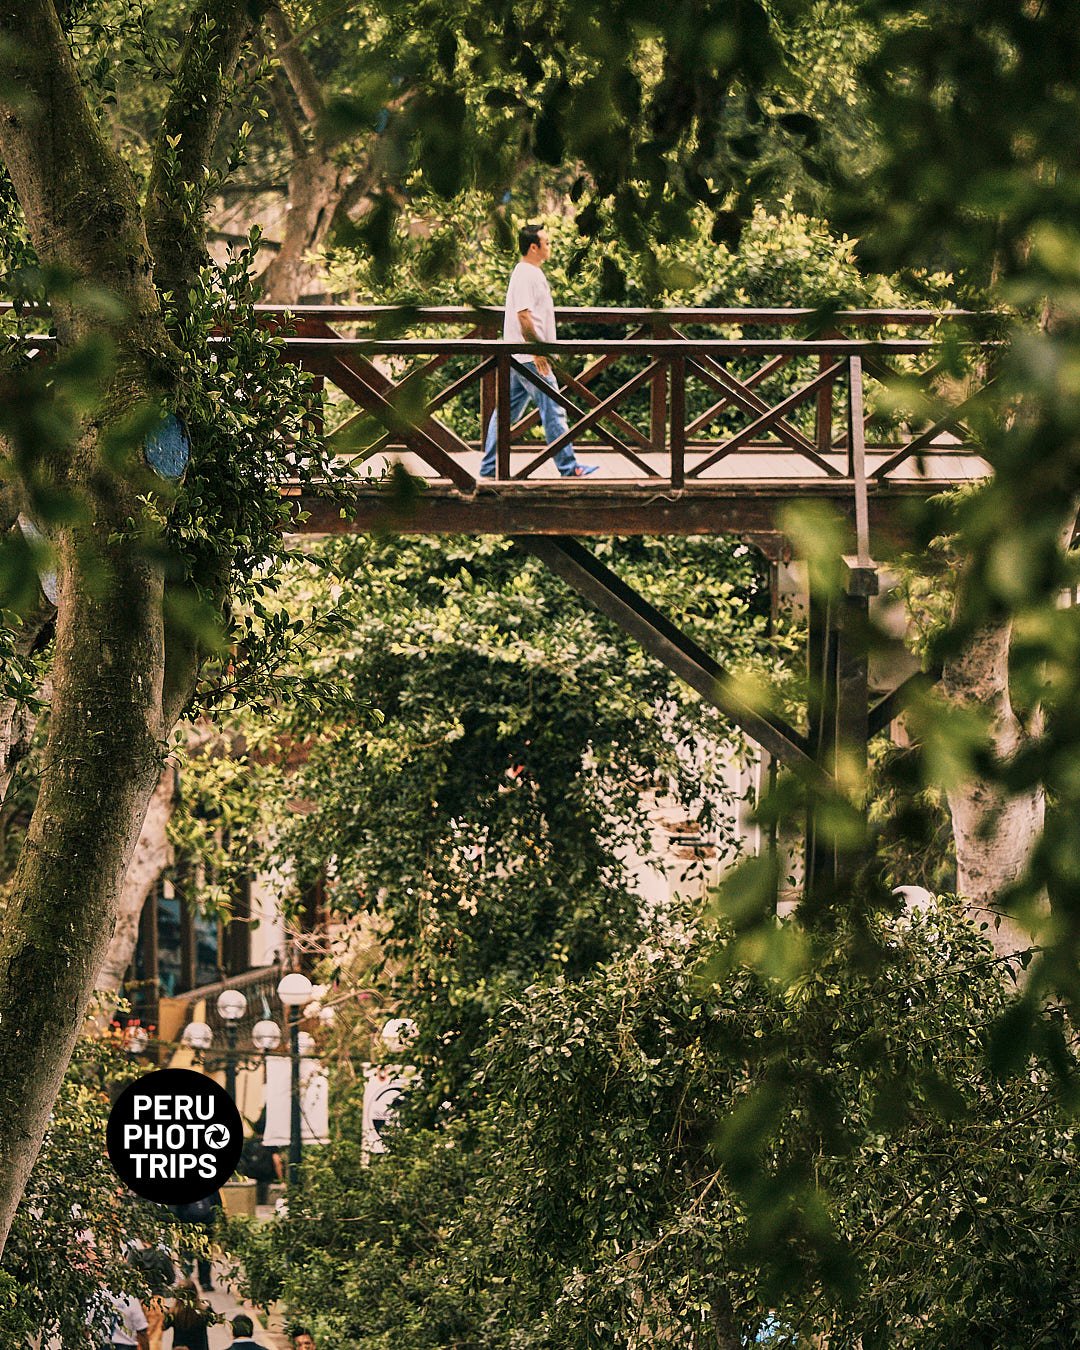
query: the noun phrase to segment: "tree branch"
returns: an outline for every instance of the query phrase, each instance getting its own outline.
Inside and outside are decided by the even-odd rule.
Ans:
[[[190,280],[206,260],[205,203],[211,181],[210,166],[230,86],[245,38],[252,27],[251,6],[244,0],[200,0],[192,18],[163,122],[155,147],[144,212],[149,240],[154,254],[158,289],[183,297]]]
[[[175,766],[167,764],[150,800],[137,843],[126,873],[120,896],[114,930],[95,983],[98,993],[117,994],[136,947],[142,910],[156,883],[171,860],[172,851],[167,832],[175,801],[177,779]],[[115,1009],[115,999],[109,999],[104,1022],[108,1021]]]
[[[296,115],[285,83],[279,71],[274,71],[269,82],[271,96],[278,113],[292,152],[296,159],[306,158],[310,152],[310,148],[304,137],[302,129]]]
[[[277,3],[271,3],[266,10],[265,21],[275,41],[275,55],[283,68],[292,86],[304,115],[312,124],[316,134],[325,109],[325,105],[320,85],[313,69],[294,37],[291,26]]]

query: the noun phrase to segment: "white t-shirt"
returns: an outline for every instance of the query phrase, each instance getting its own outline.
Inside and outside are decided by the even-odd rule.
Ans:
[[[138,1343],[137,1333],[148,1329],[148,1322],[139,1302],[131,1296],[103,1290],[98,1297],[107,1311],[107,1318],[111,1317],[111,1344],[136,1347]]]
[[[556,338],[555,309],[549,285],[542,268],[523,259],[514,268],[509,281],[505,303],[503,335],[505,340],[520,343],[528,340],[523,333],[518,316],[520,311],[529,310],[537,338],[540,342],[554,342]],[[524,356],[518,359],[532,360],[532,356]]]

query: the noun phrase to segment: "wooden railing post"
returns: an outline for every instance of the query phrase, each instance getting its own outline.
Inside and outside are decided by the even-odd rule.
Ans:
[[[685,475],[685,437],[686,419],[685,392],[686,358],[680,355],[672,357],[670,363],[670,380],[671,384],[670,407],[670,478],[672,487],[681,489],[684,485]]]
[[[870,561],[869,542],[868,501],[865,454],[864,400],[863,388],[862,359],[857,356],[849,356],[848,361],[848,415],[849,475],[854,482],[856,538],[858,566],[867,567]]]
[[[650,398],[650,440],[655,451],[662,454],[664,450],[667,424],[667,372],[661,367],[651,381]],[[653,339],[670,336],[670,329],[653,324],[650,329]]]
[[[480,404],[481,452],[486,436],[490,420],[495,411],[497,394],[495,369],[491,369],[481,377],[480,388]],[[492,325],[483,325],[479,332],[484,339],[494,339],[501,335]]]
[[[501,349],[496,356],[496,401],[495,414],[497,419],[496,462],[496,480],[507,480],[511,477],[510,458],[511,409],[510,388],[510,353]]]
[[[833,383],[828,381],[818,392],[816,402],[815,431],[815,444],[819,454],[825,455],[831,450],[833,435]],[[818,366],[819,372],[827,369],[832,360],[831,356],[822,354],[818,358]]]

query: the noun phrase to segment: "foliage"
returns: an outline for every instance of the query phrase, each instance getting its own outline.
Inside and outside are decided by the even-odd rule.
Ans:
[[[749,214],[737,249],[711,239],[711,219],[703,207],[692,213],[685,235],[655,246],[647,256],[636,253],[617,233],[603,238],[582,257],[571,203],[562,197],[556,208],[528,217],[542,220],[552,240],[552,257],[544,267],[558,306],[804,306],[823,304],[890,307],[901,303],[901,295],[885,278],[865,275],[856,264],[853,240],[829,230],[828,224],[794,208],[789,197],[770,210],[759,204]],[[507,218],[480,235],[484,247],[477,249],[477,221],[482,219],[482,200],[468,193],[427,218],[425,230],[418,232],[405,219],[399,223],[391,266],[349,247],[329,250],[328,285],[335,294],[359,294],[381,303],[501,304],[508,272],[517,258],[516,237]]]
[[[1040,933],[1044,948],[1017,1010],[987,992],[984,1009],[1001,1019],[991,1035],[982,1009],[954,1002],[948,1024],[985,1030],[997,1065],[1025,1071],[999,1090],[979,1077],[981,1060],[953,1061],[955,1079],[969,1088],[966,1112],[999,1098],[1003,1120],[1036,1108],[1022,1095],[1046,1086],[1027,1051],[1040,1047],[1067,1083],[1073,1067],[1039,1010],[1053,989],[1080,1000],[1076,753],[1080,739],[1080,619],[1058,602],[1079,580],[1069,548],[1079,487],[1076,305],[1080,252],[1075,230],[1076,23],[1061,0],[1031,8],[978,0],[961,10],[936,0],[913,11],[888,0],[866,0],[857,9],[860,69],[828,87],[854,114],[837,143],[825,135],[792,72],[792,34],[819,8],[685,3],[646,13],[635,4],[476,11],[439,0],[389,7],[353,83],[352,126],[366,130],[386,111],[379,156],[382,181],[354,241],[389,266],[402,193],[426,205],[474,183],[492,207],[523,157],[563,172],[583,240],[618,240],[632,261],[601,263],[595,282],[602,297],[677,295],[699,277],[664,271],[652,255],[680,249],[706,207],[717,258],[770,188],[755,170],[778,147],[822,188],[823,213],[858,240],[862,265],[903,274],[906,286],[955,275],[959,295],[1018,313],[994,391],[967,414],[996,473],[989,487],[923,519],[921,539],[953,534],[963,566],[960,617],[931,643],[930,659],[954,654],[986,624],[1013,624],[1013,684],[1022,706],[1047,710],[1030,751],[1002,762],[993,755],[989,709],[957,715],[931,696],[921,701],[911,722],[923,739],[907,781],[916,792],[938,793],[946,773],[1050,794],[1054,808],[1027,875],[1004,901],[1029,917],[1048,893],[1053,914]],[[373,768],[356,816],[335,834],[339,887],[379,876],[385,889],[364,902],[389,907],[405,950],[422,952],[418,989],[433,994],[460,959],[460,987],[477,990],[509,939],[535,941],[513,976],[543,968],[562,938],[543,902],[554,897],[588,906],[572,936],[596,938],[574,973],[583,979],[614,944],[600,898],[609,879],[591,845],[552,881],[513,872],[527,903],[522,927],[495,927],[499,950],[477,959],[492,896],[481,892],[467,950],[450,941],[475,889],[460,846],[478,847],[493,823],[546,864],[560,840],[545,829],[565,803],[552,784],[569,785],[584,821],[598,817],[588,793],[615,759],[584,768],[599,731],[629,721],[633,700],[597,699],[607,721],[591,723],[575,701],[577,672],[461,625],[488,670],[476,728],[445,713],[447,691],[464,685],[457,652],[436,625],[410,651],[384,612],[375,659],[355,663],[368,688],[387,689],[396,737],[382,743],[346,724],[312,754],[312,783],[344,795],[352,755]],[[790,1274],[792,1257],[829,1230],[804,1166],[763,1172],[755,1147],[782,1161],[784,1136],[769,1136],[777,1101],[790,1101],[791,1083],[768,1080],[774,1094],[728,1125],[727,1177],[743,1208],[754,1261]],[[992,1335],[991,1298],[979,1272],[959,1261],[899,1307],[914,1337]],[[490,785],[491,763],[517,768],[532,728],[498,665],[532,665],[544,755],[562,774],[503,793],[529,808],[516,815]],[[220,573],[260,565],[274,513],[256,509],[256,548],[232,512],[251,484],[228,471],[223,553],[202,519],[189,549]],[[849,905],[865,917],[856,955],[877,958],[870,971],[846,964],[836,976],[856,981],[867,1016],[901,960],[869,950],[870,913],[881,897],[871,885],[837,898],[831,924],[842,931]],[[1038,1268],[1044,1295],[1072,1259],[1049,1220],[1052,1201],[1026,1216],[1053,1260]],[[746,295],[774,293],[765,222],[756,264],[751,230],[742,263]],[[855,1179],[860,1203],[892,1184],[891,1137]],[[931,420],[943,412],[937,397],[898,381],[892,409]],[[1030,1175],[1052,1197],[1058,1180],[1018,1154],[989,1155],[1003,1177]],[[454,249],[433,247],[416,274],[430,288],[455,270]],[[844,1272],[820,1263],[843,1250],[824,1243],[796,1271],[825,1285]],[[258,508],[268,506],[250,422],[233,426],[252,458]],[[998,1276],[1011,1323],[1037,1338],[1006,1275]],[[980,1210],[978,1189],[942,1207],[957,1228]],[[1004,1241],[1028,1254],[1013,1220],[1024,1200],[1003,1195]],[[884,1300],[912,1287],[910,1265],[869,1286]],[[786,267],[783,290],[808,284],[791,245],[774,251]],[[393,785],[410,777],[412,812],[395,818]],[[955,388],[971,371],[949,347],[942,354]],[[837,1222],[859,1253],[858,1221],[839,1206]],[[405,655],[429,675],[415,684],[397,678]],[[949,1324],[935,1289],[948,1289],[963,1325]],[[952,1104],[957,1098],[915,1080],[910,1093]],[[367,820],[377,820],[397,851],[377,851]],[[808,1289],[797,1315],[810,1323],[823,1295]],[[473,743],[494,754],[485,776],[467,754]],[[502,1005],[504,990],[477,999],[485,1018]],[[1065,1344],[1076,1330],[1036,1309]],[[965,1236],[941,1226],[935,1253]],[[238,632],[256,643],[260,625],[240,618]],[[811,1007],[826,1023],[830,984]],[[295,427],[302,421],[293,389],[284,398]],[[885,1334],[867,1311],[864,1341]],[[805,68],[821,76],[828,43]],[[408,896],[399,861],[422,888]],[[565,740],[550,713],[567,707]],[[620,1285],[601,1291],[617,1313]],[[322,5],[302,9],[313,20],[327,16]],[[186,622],[210,623],[190,604]],[[460,606],[448,605],[446,619],[460,625]],[[222,466],[224,436],[208,461]],[[1055,1138],[1042,1152],[1055,1165]],[[832,1162],[814,1174],[827,1184]]]
[[[341,1137],[311,1168],[303,1201],[289,1219],[233,1236],[260,1299],[282,1296],[316,1325],[328,1350],[445,1347],[600,1347],[656,1340],[694,1347],[738,1346],[772,1323],[804,1337],[827,1333],[831,1345],[1067,1344],[1077,1335],[1076,1245],[1067,1166],[1076,1131],[1044,1069],[1001,1082],[989,1072],[982,1048],[1008,998],[992,949],[966,922],[945,906],[881,924],[882,961],[859,969],[842,940],[823,945],[795,979],[776,982],[753,973],[708,928],[662,918],[639,948],[580,979],[545,979],[516,999],[479,1063],[488,1109],[463,1138],[461,1126],[397,1129],[390,1154],[361,1167],[352,1113],[343,1117]],[[776,1201],[766,1220],[753,1196],[761,1190]],[[702,957],[713,957],[712,974],[702,979]]]
[[[203,902],[255,853],[276,859],[294,898],[326,877],[328,903],[341,915],[363,910],[375,917],[385,953],[398,970],[383,996],[402,1000],[422,1023],[422,1045],[442,1066],[426,1078],[432,1104],[460,1091],[474,1050],[508,994],[550,967],[579,973],[618,948],[636,928],[638,905],[627,874],[627,855],[652,858],[655,844],[641,794],[655,794],[698,824],[722,853],[735,850],[734,821],[718,747],[741,754],[741,744],[715,712],[684,691],[608,621],[586,609],[543,568],[504,541],[410,539],[370,536],[324,545],[286,581],[284,599],[302,594],[319,609],[330,603],[339,618],[335,639],[305,653],[289,675],[318,686],[320,699],[232,720],[232,755],[197,753],[182,780],[184,808],[172,832],[208,877]],[[690,541],[610,541],[597,552],[737,667],[780,673],[790,644],[783,631],[771,635],[760,563],[738,542]]]
[[[910,746],[898,747],[886,742],[878,746],[872,759],[868,785],[868,822],[872,836],[874,861],[886,889],[896,886],[918,886],[937,894],[956,890],[956,861],[951,822],[944,794],[935,784],[926,785],[920,771],[918,750]]]
[[[64,1349],[86,1346],[89,1302],[104,1288],[145,1298],[152,1293],[143,1270],[128,1259],[131,1248],[138,1243],[176,1245],[171,1217],[159,1206],[139,1200],[119,1185],[102,1146],[112,1090],[129,1080],[132,1068],[122,1049],[106,1038],[86,1037],[80,1041],[58,1098],[41,1151],[13,1225],[0,1270],[0,1337],[7,1346],[29,1345],[39,1333],[54,1334]]]
[[[544,5],[526,15],[433,3],[422,10],[388,4],[352,50],[352,89],[334,102],[334,125],[343,132],[378,132],[371,154],[376,184],[371,211],[338,234],[384,265],[394,252],[394,224],[399,214],[428,216],[469,187],[478,190],[476,217],[499,231],[501,206],[519,192],[522,213],[532,214],[552,186],[579,206],[579,235],[584,251],[610,235],[623,236],[629,253],[647,260],[652,251],[689,232],[691,218],[700,205],[708,208],[714,240],[736,241],[741,223],[758,203],[774,204],[795,190],[800,208],[818,209],[829,170],[821,124],[836,129],[838,147],[847,150],[863,127],[854,58],[874,48],[873,34],[846,5],[792,4],[780,11],[754,5],[677,7],[657,23],[634,5],[596,10]],[[322,36],[327,6],[317,3],[302,7],[314,33]]]
[[[1038,1001],[1054,988],[1077,1004],[1080,933],[1076,904],[1078,788],[1069,769],[1077,749],[1077,610],[1060,602],[1076,585],[1076,552],[1070,548],[1080,487],[1076,450],[1080,411],[1075,377],[1078,259],[1074,205],[1080,183],[1072,150],[1078,37],[1066,5],[1012,8],[988,1],[966,8],[961,23],[955,7],[937,3],[905,11],[889,3],[864,5],[861,12],[881,37],[865,68],[869,113],[879,134],[879,153],[851,177],[838,197],[834,217],[860,236],[859,255],[868,267],[945,267],[957,276],[958,293],[975,303],[996,305],[1007,320],[1005,349],[994,357],[995,385],[967,410],[967,419],[994,471],[984,489],[929,507],[918,531],[919,544],[950,535],[961,575],[959,612],[929,646],[931,663],[953,656],[985,628],[1011,627],[1010,691],[1020,709],[1043,708],[1043,719],[1030,719],[1030,742],[1019,756],[1002,757],[993,752],[993,708],[954,709],[928,695],[914,719],[925,748],[918,768],[923,785],[979,780],[1015,794],[1045,792],[1052,805],[1042,838],[1031,849],[1027,873],[998,902],[1033,926],[1044,947],[1018,1013],[1008,1023],[1018,1064],[1034,1042]],[[929,402],[916,391],[898,391],[897,403],[925,409]],[[1046,895],[1052,906],[1048,923],[1038,917]]]

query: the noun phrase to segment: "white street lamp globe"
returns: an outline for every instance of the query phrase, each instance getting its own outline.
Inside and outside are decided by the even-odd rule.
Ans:
[[[302,1057],[310,1055],[315,1050],[315,1040],[313,1036],[305,1031],[299,1031],[297,1042],[299,1053]]]
[[[192,1022],[185,1027],[182,1037],[183,1044],[196,1051],[205,1051],[209,1049],[213,1040],[212,1030],[206,1023]]]
[[[256,1022],[252,1030],[252,1042],[258,1050],[266,1052],[272,1051],[278,1047],[282,1038],[281,1027],[274,1021],[266,1019]]]
[[[399,1053],[405,1050],[416,1038],[418,1031],[416,1022],[409,1018],[396,1018],[388,1021],[382,1029],[380,1036],[387,1048],[393,1053]]]
[[[282,978],[277,987],[277,994],[282,1005],[286,1007],[299,1007],[311,1001],[312,997],[312,985],[310,979],[298,972],[291,972]]]
[[[231,989],[226,989],[218,997],[216,1005],[219,1017],[224,1021],[230,1023],[237,1022],[243,1018],[247,1010],[247,999],[239,990]]]

